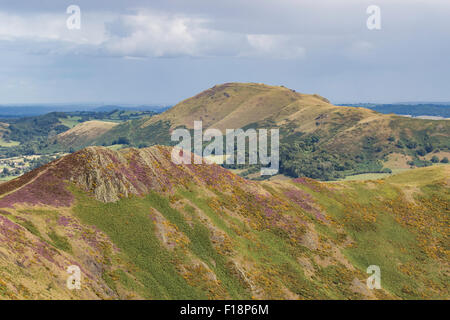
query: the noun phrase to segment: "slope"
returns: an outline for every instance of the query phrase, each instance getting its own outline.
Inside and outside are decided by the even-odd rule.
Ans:
[[[115,127],[119,123],[105,121],[91,120],[79,124],[68,130],[57,135],[55,138],[57,142],[67,148],[69,147],[76,148],[80,146],[87,145],[101,135]]]
[[[175,165],[170,161],[171,148],[155,146],[150,148],[114,151],[101,147],[90,147],[65,157],[0,186],[0,297],[10,299],[22,298],[105,299],[315,299],[438,298],[448,297],[445,272],[448,267],[448,240],[445,235],[445,228],[448,224],[448,166],[419,169],[384,180],[366,183],[362,182],[321,183],[305,178],[288,181],[247,181],[216,165]],[[366,269],[371,264],[381,265],[383,290],[368,290],[365,285]],[[82,289],[70,291],[65,285],[68,275],[65,270],[70,265],[78,265],[82,272]]]

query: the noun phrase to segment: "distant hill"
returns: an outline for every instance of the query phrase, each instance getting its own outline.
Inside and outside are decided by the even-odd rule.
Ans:
[[[77,105],[40,105],[18,106],[0,106],[0,118],[19,118],[36,116],[43,115],[54,112],[61,112],[68,113],[85,111],[86,112],[110,112],[115,110],[128,111],[146,111],[161,112],[167,110],[168,106],[129,106],[113,105],[99,106]]]
[[[66,156],[16,179],[0,185],[0,299],[446,299],[449,295],[447,271],[449,260],[447,246],[449,166],[416,169],[381,180],[354,182],[322,183],[306,178],[257,182],[245,180],[216,165],[174,165],[170,158],[171,148],[155,146],[150,148],[114,151],[101,147],[91,147]],[[67,266],[78,265],[82,276],[82,290],[67,290]],[[370,290],[366,287],[367,269],[371,265],[380,266],[382,289]]]
[[[409,115],[414,117],[423,116],[430,116],[446,118],[450,118],[450,104],[383,104],[379,105],[375,104],[354,104],[348,105],[346,106],[362,107],[369,108],[375,111],[385,114],[389,114],[391,113],[401,115]]]
[[[110,130],[114,127],[118,125],[118,123],[105,121],[100,121],[95,120],[83,122],[66,131],[59,134],[55,137],[56,142],[68,148],[78,148],[79,146],[88,144],[99,136]]]
[[[318,95],[302,94],[288,88],[256,84],[230,83],[216,86],[181,102],[167,111],[148,121],[144,126],[163,120],[171,122],[171,127],[184,126],[192,128],[194,120],[202,120],[205,128],[211,127],[223,130],[227,128],[241,128],[251,124],[270,119],[276,122],[285,121],[296,112],[307,107],[314,107],[325,110],[331,105],[328,100]]]
[[[53,112],[42,115],[13,118],[8,118],[0,119],[0,157],[39,154],[46,154],[58,151],[72,151],[92,141],[93,138],[100,135],[113,127],[110,122],[118,123],[133,119],[137,119],[157,114],[153,111],[121,110],[115,109],[111,111],[96,112],[92,111]],[[66,135],[64,139],[55,140],[56,136],[88,121],[95,121],[83,126],[77,130],[72,130],[71,133],[78,133],[75,135]],[[106,122],[106,125],[101,123]]]
[[[123,123],[108,131],[92,143],[96,145],[109,145],[121,138],[129,142],[129,146],[147,146],[157,144],[171,145],[170,131],[178,127],[193,128],[193,120],[203,120],[203,128],[231,129],[244,128],[279,128],[281,135],[281,173],[294,177],[305,176],[316,179],[331,180],[354,174],[372,172],[384,172],[394,168],[384,168],[383,164],[391,153],[407,154],[415,165],[426,165],[432,163],[422,159],[425,155],[435,151],[448,151],[450,147],[450,122],[407,118],[393,115],[386,115],[367,108],[334,106],[326,99],[316,94],[303,94],[287,88],[250,83],[229,83],[216,86],[181,102],[167,111],[150,118],[144,118]],[[259,170],[254,167],[228,166],[232,168],[248,169],[242,173],[246,175]]]
[[[88,111],[101,112],[109,112],[117,110],[122,111],[151,111],[159,113],[159,112],[163,112],[170,108],[170,106],[135,106],[129,107],[131,106],[110,105],[105,105],[107,106],[95,107]]]

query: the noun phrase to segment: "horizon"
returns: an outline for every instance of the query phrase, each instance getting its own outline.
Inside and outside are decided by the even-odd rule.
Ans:
[[[115,101],[102,103],[103,102],[57,102],[21,103],[20,102],[14,103],[0,103],[0,108],[40,107],[63,107],[70,108],[79,106],[86,108],[112,107],[133,108],[155,108],[159,109],[170,108],[184,100],[181,100],[173,103],[145,103],[147,102],[137,103],[119,102]],[[350,105],[348,106],[361,105],[429,105],[435,105],[450,106],[450,101],[410,101],[406,100],[402,101],[388,101],[384,102],[364,101],[356,101],[350,102],[332,101],[326,97],[329,100],[331,104],[338,106],[343,106]],[[308,95],[312,93],[304,93]],[[75,110],[79,112],[83,110]]]
[[[0,103],[0,107],[55,107],[59,106],[64,107],[77,107],[77,106],[89,108],[93,108],[113,106],[128,108],[139,107],[167,108],[172,107],[186,99],[190,98],[213,87],[209,87],[199,92],[195,92],[188,96],[178,101],[166,102],[162,103],[158,102],[137,102],[111,101],[75,101],[67,102],[69,101],[51,102],[32,102],[24,103],[20,102],[8,103]],[[450,99],[424,101],[420,100],[415,101],[406,99],[401,100],[377,102],[377,101],[334,101],[325,96],[323,97],[329,99],[331,104],[340,106],[364,104],[377,104],[382,105],[393,104],[416,105],[425,104],[446,105],[450,105]],[[303,92],[294,88],[285,87],[287,88],[303,94],[321,94],[319,93]],[[270,85],[273,86],[286,86],[282,85]],[[216,84],[217,86],[222,84]]]

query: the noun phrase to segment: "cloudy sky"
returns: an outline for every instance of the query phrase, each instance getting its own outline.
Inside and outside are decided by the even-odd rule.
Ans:
[[[122,1],[116,0],[43,0],[39,1],[0,0],[0,104],[23,103],[97,103],[172,104],[195,94],[216,84],[227,82],[259,82],[290,87],[300,92],[321,94],[335,103],[421,101],[450,101],[450,0],[175,0]],[[371,4],[381,8],[381,30],[368,30],[366,23],[370,15],[366,11]],[[67,29],[67,20],[70,15],[66,11],[70,5],[77,5],[81,10],[81,29]]]

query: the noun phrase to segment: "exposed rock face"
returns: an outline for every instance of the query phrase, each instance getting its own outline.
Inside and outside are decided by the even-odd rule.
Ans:
[[[171,148],[159,146],[141,149],[124,149],[117,152],[102,147],[90,147],[62,161],[59,167],[74,164],[68,179],[94,194],[96,199],[105,202],[113,202],[130,195],[142,195],[147,193],[151,190],[161,192],[171,192],[178,186],[185,185],[190,182],[194,182],[199,185],[219,185],[221,179],[230,180],[236,178],[230,172],[215,164],[205,165],[176,165],[171,160]],[[238,178],[236,182],[242,185],[246,184],[246,180]]]

